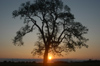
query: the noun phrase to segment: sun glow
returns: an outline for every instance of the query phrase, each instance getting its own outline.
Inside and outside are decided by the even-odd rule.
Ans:
[[[50,60],[53,58],[50,56],[47,58]]]

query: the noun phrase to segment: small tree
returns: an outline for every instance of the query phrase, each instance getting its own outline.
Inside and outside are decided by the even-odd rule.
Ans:
[[[44,57],[44,61],[43,62],[45,66],[47,63],[48,57],[48,53],[51,52],[55,55],[56,54],[60,56],[63,55],[60,53],[65,52],[75,51],[76,48],[81,48],[82,46],[89,47],[85,44],[88,39],[86,39],[86,38],[82,36],[87,33],[88,29],[80,23],[79,22],[75,22],[74,20],[74,16],[75,15],[71,14],[70,9],[67,5],[63,5],[63,2],[60,0],[35,0],[34,3],[26,2],[27,3],[22,3],[21,8],[20,6],[18,10],[13,11],[13,13],[12,13],[14,18],[18,16],[21,16],[19,17],[24,18],[24,23],[26,24],[24,28],[23,26],[16,34],[18,34],[14,37],[13,42],[16,45],[23,45],[23,41],[22,40],[23,36],[24,36],[28,33],[32,32],[35,28],[38,28],[38,35],[39,39],[35,45],[37,46],[32,53],[36,55],[42,55],[43,53]]]

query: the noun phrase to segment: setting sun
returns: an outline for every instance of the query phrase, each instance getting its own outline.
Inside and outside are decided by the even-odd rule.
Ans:
[[[50,56],[47,58],[50,60],[53,58]]]

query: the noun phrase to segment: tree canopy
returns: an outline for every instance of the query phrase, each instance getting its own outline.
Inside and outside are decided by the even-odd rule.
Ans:
[[[83,46],[88,47],[88,45],[86,45],[86,42],[88,39],[84,37],[84,34],[87,34],[88,30],[87,27],[84,26],[79,22],[74,21],[74,19],[75,19],[73,14],[71,12],[71,8],[70,10],[69,6],[62,4],[64,3],[60,0],[36,0],[32,3],[28,2],[24,3],[22,3],[18,10],[13,11],[13,13],[12,13],[14,18],[18,16],[20,16],[20,18],[24,18],[25,27],[23,27],[16,33],[17,35],[15,36],[13,41],[15,45],[23,45],[23,41],[22,40],[24,35],[28,34],[26,33],[35,32],[32,30],[36,30],[34,29],[38,28],[38,36],[39,40],[36,42],[35,46],[37,46],[32,53],[35,54],[40,55],[51,52],[55,55],[56,55],[56,54],[61,56],[62,51],[63,52],[66,52],[75,51],[76,48],[81,48]]]

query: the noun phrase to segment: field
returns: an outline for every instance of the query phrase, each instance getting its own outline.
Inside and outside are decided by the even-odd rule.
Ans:
[[[89,61],[89,63],[85,62],[84,63],[82,62],[80,63],[48,63],[48,66],[100,66],[100,62],[91,63],[93,62],[90,63]],[[0,63],[0,66],[43,66],[43,64],[41,63],[10,63],[12,62],[8,63],[9,62],[5,63]]]

